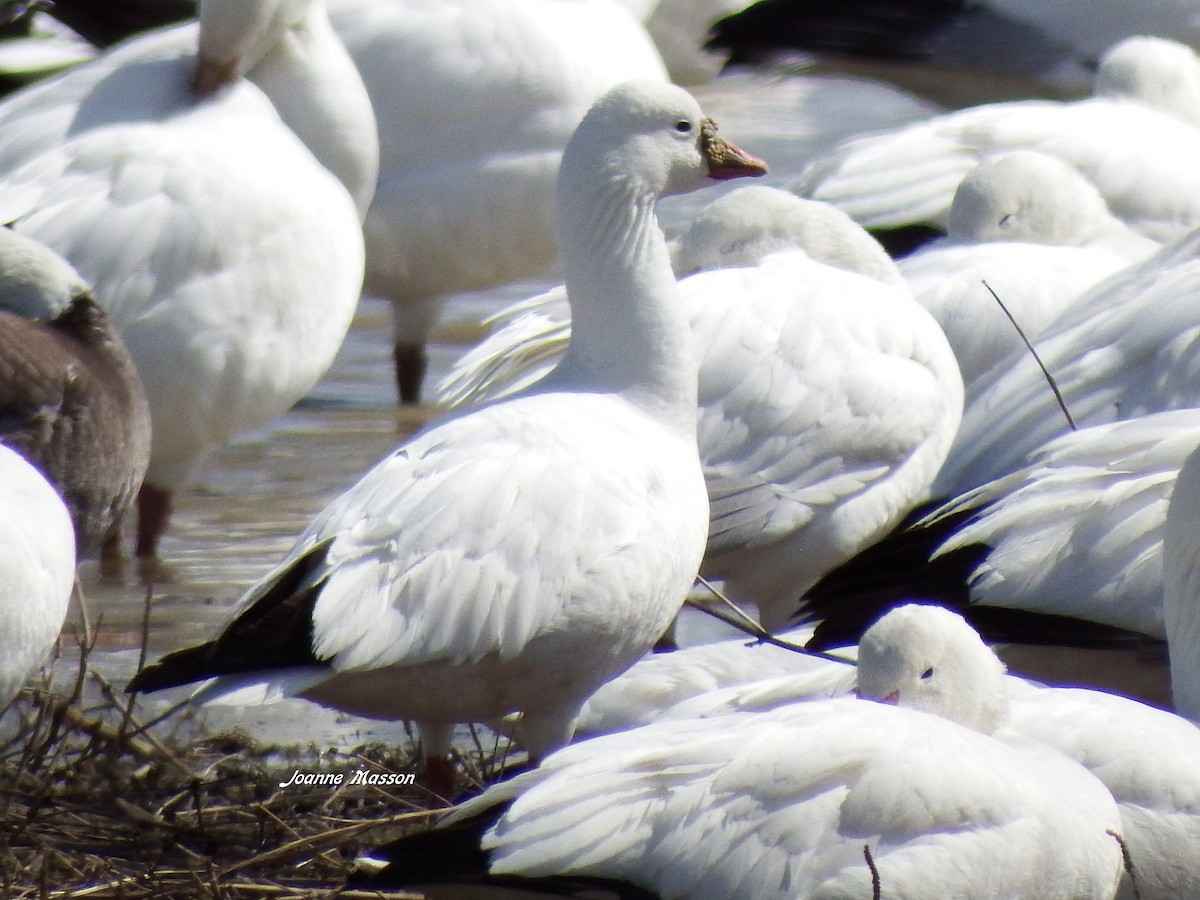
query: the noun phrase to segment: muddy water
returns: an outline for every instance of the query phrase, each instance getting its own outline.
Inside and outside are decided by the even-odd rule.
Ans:
[[[81,568],[81,584],[88,614],[98,636],[91,663],[115,684],[123,685],[138,665],[147,595],[150,599],[147,635],[148,658],[209,637],[241,593],[280,558],[312,517],[406,435],[438,411],[429,407],[401,410],[395,406],[389,347],[390,311],[386,303],[365,299],[336,364],[305,401],[267,428],[244,436],[215,455],[197,483],[179,498],[172,526],[161,547],[166,568],[148,588],[133,565],[121,574],[104,576],[93,563]],[[696,94],[729,136],[773,165],[767,182],[785,187],[812,151],[854,131],[888,126],[924,115],[929,107],[889,90],[840,79],[724,78]],[[371,723],[322,710],[300,700],[241,710],[209,710],[188,726],[203,730],[237,724],[268,742],[312,741],[333,745],[404,734],[400,725]],[[461,353],[484,333],[483,319],[489,312],[551,283],[545,281],[453,299],[436,336],[428,384],[435,385]],[[668,232],[679,231],[693,211],[717,195],[711,191],[665,201],[661,216]],[[155,709],[180,698],[184,691],[141,700],[143,709]],[[78,629],[78,610],[70,618],[68,630]]]

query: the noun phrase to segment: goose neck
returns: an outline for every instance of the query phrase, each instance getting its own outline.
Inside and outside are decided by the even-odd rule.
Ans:
[[[665,239],[655,215],[655,195],[628,179],[616,177],[594,185],[567,181],[560,190],[559,231],[568,296],[572,312],[572,336],[564,362],[566,373],[600,389],[621,394],[694,441],[697,399],[696,363],[690,327],[684,313]]]
[[[323,3],[313,3],[306,17],[296,24],[246,76],[269,97],[285,124],[298,136],[322,165],[341,181],[354,200],[361,215],[365,215],[374,193],[379,163],[379,147],[376,121],[367,91],[355,64],[333,28]]]

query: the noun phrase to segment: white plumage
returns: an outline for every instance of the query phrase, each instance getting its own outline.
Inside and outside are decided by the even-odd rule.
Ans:
[[[59,495],[36,469],[10,448],[0,445],[0,710],[7,706],[27,679],[46,661],[63,625],[75,576],[75,545],[71,518]]]
[[[1193,452],[1187,459],[1178,475],[1172,492],[1164,530],[1164,622],[1170,645],[1170,661],[1173,700],[1177,711],[1195,722],[1200,722],[1200,605],[1196,602],[1200,593],[1200,542],[1197,537],[1200,520],[1200,452]]]
[[[960,896],[1111,897],[1121,873],[1118,808],[1103,784],[1076,762],[1031,741],[990,737],[1004,715],[1003,666],[989,653],[965,653],[938,629],[914,629],[897,614],[872,629],[860,648],[860,690],[898,705],[894,707],[850,698],[788,705],[764,714],[735,714],[700,720],[664,722],[578,744],[555,753],[536,770],[490,789],[453,812],[444,824],[461,823],[494,807],[498,818],[483,817],[479,826],[488,874],[535,878],[589,876],[628,882],[668,898],[872,897],[873,865],[882,895],[910,898]],[[393,862],[375,881],[402,885],[415,883],[402,840],[382,851]]]
[[[1096,189],[1071,167],[1054,157],[1031,151],[1016,151],[986,159],[968,173],[956,190],[948,215],[947,237],[927,244],[897,263],[918,302],[932,313],[947,335],[963,373],[967,407],[988,382],[983,377],[995,364],[1029,352],[1020,334],[1034,343],[1044,328],[1080,294],[1104,278],[1158,250],[1159,244],[1135,232],[1111,214]]]
[[[926,517],[928,522],[963,511],[973,511],[966,522],[938,545],[935,556],[977,543],[990,549],[968,575],[970,602],[1065,615],[1131,629],[1161,639],[1167,637],[1162,608],[1162,543],[1168,503],[1180,468],[1200,439],[1200,411],[1190,407],[1072,431],[1038,449],[1021,469],[960,495]]]
[[[1151,238],[1164,241],[1200,223],[1200,179],[1190,161],[1200,149],[1200,130],[1195,127],[1200,111],[1200,63],[1191,49],[1161,41],[1136,39],[1117,45],[1101,60],[1093,97],[1074,102],[1020,101],[983,105],[945,114],[898,130],[852,140],[812,163],[796,184],[799,193],[837,205],[866,227],[892,228],[916,222],[944,224],[954,191],[968,171],[985,156],[1017,149],[1037,150],[1055,156],[1077,169],[1095,185],[1115,216]],[[1159,85],[1189,84],[1182,102],[1163,98]]]
[[[1037,341],[1038,356],[1050,372],[1074,421],[1081,427],[1196,405],[1197,340],[1200,324],[1194,297],[1200,274],[1200,231],[1194,231],[1168,244],[1144,262],[1130,266],[1082,294],[1045,329]],[[1043,372],[1031,356],[1017,357],[983,376],[988,383],[964,413],[962,423],[934,487],[936,493],[953,495],[1019,468],[1034,449],[1068,430],[1068,423]]]
[[[579,706],[596,686],[636,661],[669,625],[694,579],[704,546],[707,500],[695,444],[696,366],[690,333],[679,308],[664,238],[653,213],[659,195],[696,189],[711,179],[761,173],[766,167],[716,137],[694,100],[678,87],[643,80],[616,87],[592,108],[566,149],[559,179],[560,233],[576,330],[564,362],[534,390],[443,420],[401,446],[320,514],[280,566],[249,592],[224,634],[211,645],[178,652],[133,681],[136,690],[229,673],[235,683],[289,681],[307,698],[370,715],[419,720],[428,758],[445,752],[454,722],[487,720],[520,710],[522,738],[536,757],[567,741]],[[273,622],[274,651],[264,651],[253,636],[262,621]]]
[[[1083,765],[1105,784],[1120,808],[1122,837],[1130,854],[1140,897],[1162,900],[1193,895],[1200,887],[1200,874],[1190,862],[1190,851],[1200,831],[1200,779],[1194,763],[1200,748],[1200,730],[1185,718],[1133,700],[1100,691],[1040,686],[1012,677],[1005,679],[1008,708],[1005,732],[1052,748]],[[727,716],[734,713],[766,714],[787,705],[847,694],[854,683],[854,667],[793,654],[792,673],[784,674],[775,649],[763,666],[764,648],[741,641],[687,650],[643,661],[597,692],[586,708],[581,726],[596,731],[615,731],[650,722]],[[950,646],[983,654],[987,652],[975,635],[944,611],[910,607],[900,615],[915,616],[920,631],[936,627]],[[674,680],[669,703],[653,693],[666,667],[678,671],[703,669],[705,679]],[[938,654],[919,650],[908,668],[914,677],[926,671]],[[876,685],[875,692],[891,693],[895,683]],[[1133,896],[1128,878],[1119,897]],[[706,689],[705,684],[722,683],[719,689]],[[674,663],[669,656],[692,657]],[[868,648],[867,677],[872,677]]]
[[[359,212],[370,200],[378,160],[373,121],[363,85],[327,21],[322,3],[226,3],[206,0],[199,31],[188,25],[136,39],[56,80],[20,93],[1,105],[0,218],[54,248],[79,270],[120,329],[142,375],[150,402],[154,434],[146,497],[154,497],[154,512],[139,524],[139,553],[153,554],[171,494],[187,483],[210,452],[232,436],[273,419],[301,397],[332,362],[356,307],[364,266]],[[195,100],[188,80],[214,87],[214,78],[248,75],[206,100]]]
[[[611,86],[630,78],[667,78],[662,62],[644,28],[613,0],[329,0],[332,19],[363,76],[378,116],[381,150],[379,184],[365,223],[367,251],[366,292],[392,302],[397,376],[402,400],[415,402],[424,370],[424,346],[447,296],[544,274],[560,265],[554,229],[554,182],[563,147],[590,104]]]
[[[718,201],[678,243],[676,268],[681,272],[700,270],[680,282],[682,301],[700,352],[700,445],[712,507],[705,575],[724,580],[732,600],[756,604],[765,626],[776,629],[786,620],[799,593],[829,569],[889,530],[924,494],[958,423],[962,382],[946,338],[928,313],[915,303],[877,244],[837,210],[768,189],[741,189]],[[529,381],[556,358],[570,333],[559,291],[517,305],[508,313],[513,319],[461,361],[449,388],[455,400],[492,395]]]

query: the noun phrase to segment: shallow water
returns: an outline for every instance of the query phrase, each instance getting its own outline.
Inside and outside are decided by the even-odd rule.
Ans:
[[[434,408],[400,409],[395,405],[390,353],[390,312],[386,303],[365,299],[335,366],[304,402],[268,427],[244,436],[215,455],[196,484],[179,497],[171,527],[161,546],[165,579],[146,587],[132,563],[120,577],[103,576],[94,562],[81,567],[81,586],[98,640],[89,662],[113,683],[122,686],[138,665],[148,590],[151,604],[146,632],[148,658],[210,637],[242,592],[276,563],[315,514],[401,439],[438,412]],[[909,121],[929,113],[932,107],[891,89],[842,78],[732,76],[695,92],[728,137],[772,164],[766,182],[785,188],[811,152],[854,132]],[[403,736],[403,727],[394,723],[371,723],[319,709],[301,700],[266,707],[208,711],[190,726],[201,730],[237,724],[266,742],[360,743],[371,738]],[[431,350],[430,386],[436,385],[459,355],[483,334],[486,314],[551,284],[552,280],[452,298]],[[668,233],[681,230],[691,213],[737,183],[663,202],[662,221]],[[140,700],[142,710],[159,708],[184,696],[183,689]],[[68,631],[78,630],[78,610],[69,618]]]

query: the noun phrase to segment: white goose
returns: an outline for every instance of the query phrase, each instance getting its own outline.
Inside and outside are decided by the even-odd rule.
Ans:
[[[1184,718],[1115,694],[1090,690],[1040,688],[1012,679],[1009,685],[1012,708],[1011,726],[1022,735],[1051,747],[1085,765],[1103,782],[1119,805],[1123,837],[1131,859],[1137,893],[1141,900],[1173,900],[1200,895],[1200,871],[1191,855],[1200,838],[1200,779],[1195,762],[1200,752],[1200,729]],[[1135,897],[1128,882],[1121,897]]]
[[[1092,98],[1073,102],[1021,101],[983,105],[945,114],[898,130],[853,140],[811,163],[795,188],[803,195],[834,203],[866,227],[886,229],[917,223],[944,224],[955,188],[975,164],[988,155],[1018,149],[1037,150],[1060,158],[1093,182],[1115,216],[1154,240],[1166,240],[1200,223],[1200,178],[1191,162],[1200,150],[1200,63],[1190,49],[1176,46],[1168,53],[1169,42],[1135,40],[1114,47],[1101,61]],[[1191,85],[1183,104],[1163,101],[1158,87],[1182,79]],[[1180,104],[1191,113],[1182,119],[1178,113]]]
[[[936,322],[914,302],[879,246],[838,210],[770,189],[740,190],[716,202],[679,241],[677,271],[716,266],[681,280],[682,301],[700,351],[700,446],[713,510],[704,575],[723,580],[733,600],[755,605],[766,628],[780,628],[792,610],[797,586],[807,584],[890,529],[924,495],[956,428],[961,404],[961,380],[952,351]],[[493,395],[532,380],[561,353],[570,332],[559,291],[516,305],[512,321],[463,358],[446,391],[456,402]]]
[[[707,83],[719,74],[727,59],[727,53],[706,46],[714,23],[752,4],[753,0],[620,0],[620,2],[641,20],[655,43],[674,82],[686,85]]]
[[[719,35],[719,45],[754,51],[756,42],[765,49],[790,43],[802,51],[832,50],[834,56],[864,56],[873,61],[893,63],[882,71],[901,82],[913,71],[926,77],[913,80],[935,90],[946,90],[947,70],[1014,77],[1017,84],[1007,86],[1008,95],[1019,88],[1027,96],[1031,88],[1059,92],[1075,89],[1095,60],[1117,42],[1132,36],[1156,36],[1200,48],[1200,24],[1192,0],[1107,0],[1102,5],[1083,0],[988,0],[967,4],[927,4],[921,0],[902,0],[884,5],[866,0],[852,0],[827,6],[826,19],[797,17],[795,7],[786,0],[766,0],[750,11],[754,25]],[[965,96],[973,96],[988,88],[985,83],[965,86]],[[807,44],[794,38],[809,38]]]
[[[1160,649],[1174,641],[1164,609],[1164,532],[1168,505],[1180,468],[1200,439],[1200,409],[1181,409],[1080,429],[1046,444],[1021,469],[958,496],[839,568],[806,594],[799,617],[818,623],[811,647],[824,648],[851,643],[884,608],[916,598],[949,606],[962,613],[998,651],[1013,671],[1051,683],[1091,685],[1166,706],[1170,704],[1170,678]]]
[[[668,79],[661,60],[645,30],[614,0],[329,0],[333,23],[358,66],[376,108],[381,143],[380,178],[366,221],[366,293],[390,300],[393,309],[396,373],[401,400],[416,403],[425,369],[425,344],[447,296],[543,274],[559,266],[554,227],[554,183],[563,146],[592,102],[615,83],[633,78]]]
[[[1075,423],[1084,427],[1166,410],[1190,407],[1196,404],[1200,316],[1193,298],[1200,285],[1200,228],[1168,244],[1145,261],[1122,270],[1076,298],[1039,336],[1036,346],[1040,360],[1050,372]],[[1036,361],[1026,353],[981,376],[984,386],[967,409],[948,456],[935,481],[934,494],[950,497],[1023,466],[1034,449],[1069,430],[1059,402]]]
[[[211,643],[171,654],[133,680],[130,690],[153,689],[218,676],[206,693],[287,692],[369,716],[416,719],[434,775],[456,722],[487,720],[520,711],[522,741],[536,759],[570,739],[575,715],[591,690],[641,657],[670,623],[693,582],[704,548],[708,503],[696,449],[696,365],[690,332],[680,310],[665,240],[655,218],[655,201],[663,194],[694,190],[716,178],[762,174],[766,166],[723,141],[686,91],[660,82],[636,81],[613,88],[589,111],[565,150],[559,177],[559,228],[576,331],[562,364],[533,390],[436,423],[383,460],[317,518],[284,561],[248,593],[224,631]]]
[[[71,517],[58,494],[39,472],[18,453],[0,444],[0,711],[10,703],[26,680],[42,665],[58,637],[66,615],[75,576],[75,545]]]
[[[153,453],[139,508],[138,553],[154,555],[176,491],[187,484],[207,455],[233,435],[262,424],[287,409],[307,391],[331,363],[349,325],[361,287],[364,253],[359,215],[371,198],[377,159],[372,113],[361,81],[327,21],[321,0],[204,0],[199,31],[188,25],[131,41],[54,81],[33,87],[0,105],[0,219],[58,251],[89,281],[131,350],[146,387],[153,419]],[[215,94],[197,101],[190,84]],[[220,88],[222,78],[251,78]]]
[[[1029,896],[1048,898],[1111,898],[1121,875],[1119,810],[1103,784],[1076,762],[1031,741],[991,736],[1003,726],[1006,705],[1002,665],[989,653],[962,653],[955,641],[898,613],[877,624],[860,648],[859,691],[894,705],[849,698],[789,705],[764,713],[664,722],[576,744],[551,756],[537,769],[494,787],[454,811],[434,831],[405,838],[376,852],[391,863],[364,881],[371,886],[417,886],[490,883],[534,890],[563,885],[632,886],[660,898],[906,897]],[[457,843],[458,855],[438,841],[445,836]]]
[[[998,363],[1028,352],[1021,335],[988,290],[993,290],[1024,335],[1032,341],[1077,295],[1116,271],[1155,252],[1160,245],[1134,231],[1112,215],[1094,187],[1076,171],[1057,158],[1033,151],[1015,151],[986,159],[969,172],[957,188],[948,213],[947,237],[927,244],[897,263],[918,302],[932,313],[946,334],[962,370],[968,407],[981,389],[980,377]]]
[[[1173,701],[1179,713],[1200,724],[1200,543],[1197,538],[1200,515],[1200,450],[1188,457],[1178,475],[1172,492],[1164,530],[1164,618],[1168,637]]]
[[[733,711],[727,692],[740,698],[746,685],[784,684],[788,697],[811,699],[849,695],[855,686],[856,670],[852,664],[837,664],[822,656],[742,637],[687,647],[676,651],[651,653],[617,677],[605,683],[585,702],[576,726],[576,738],[623,731],[666,718],[698,718],[714,710]],[[812,625],[781,632],[777,637],[800,648],[814,635]],[[853,648],[841,648],[835,654],[853,662]],[[741,709],[755,709],[762,700],[756,698],[753,705],[746,701]]]
[[[60,493],[71,512],[79,558],[93,555],[102,549],[116,552],[123,517],[133,505],[148,464],[151,439],[149,409],[132,359],[82,280],[61,257],[39,244],[8,229],[0,229],[0,441],[32,462]]]
[[[1009,710],[1004,733],[1047,745],[1085,766],[1106,786],[1120,807],[1123,837],[1131,858],[1139,896],[1145,900],[1162,900],[1195,895],[1200,888],[1200,871],[1192,863],[1190,849],[1200,835],[1200,776],[1194,762],[1200,750],[1200,729],[1180,716],[1113,694],[1093,690],[1042,687],[1011,676],[1005,682]],[[767,666],[759,677],[751,675],[763,649],[742,642],[719,649],[697,648],[666,656],[705,654],[709,679],[723,682],[721,689],[691,691],[677,685],[673,704],[661,703],[645,689],[661,680],[650,668],[655,660],[643,661],[598,691],[585,709],[594,711],[589,725],[596,730],[622,730],[631,719],[646,722],[723,716],[738,712],[766,713],[789,704],[820,700],[850,692],[854,667],[798,655],[791,674],[773,674]],[[912,674],[925,672],[931,664],[976,658],[985,671],[997,667],[991,652],[959,616],[936,607],[909,606],[885,616],[892,624],[893,645],[900,653],[916,653],[905,669]],[[866,676],[871,679],[871,644],[864,639]],[[879,695],[890,694],[896,687],[885,684],[868,689]],[[961,677],[962,661],[954,663],[953,679]],[[1132,884],[1127,881],[1120,896],[1132,896]],[[883,618],[869,630],[876,633],[885,625]]]

